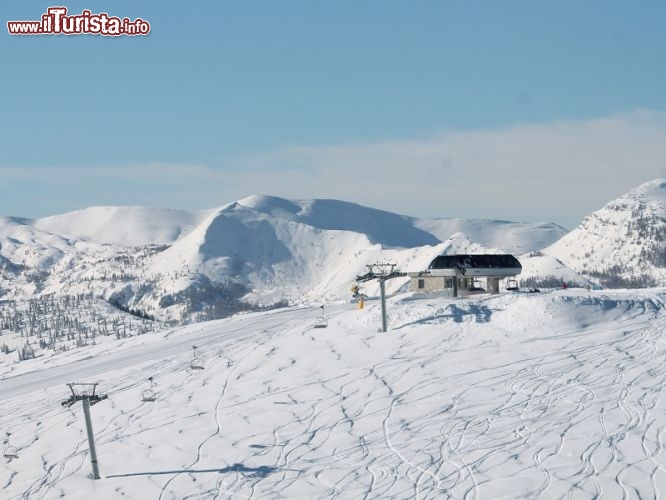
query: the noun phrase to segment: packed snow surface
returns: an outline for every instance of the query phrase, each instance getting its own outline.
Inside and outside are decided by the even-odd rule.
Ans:
[[[570,289],[536,294],[519,293],[460,300],[400,293],[388,300],[390,330],[382,334],[379,303],[370,299],[362,311],[353,304],[338,303],[325,306],[328,328],[312,328],[321,312],[319,305],[244,315],[126,339],[116,350],[93,346],[68,353],[68,362],[52,367],[40,358],[19,363],[16,370],[0,380],[0,429],[11,432],[10,441],[19,455],[0,468],[2,498],[110,498],[161,499],[208,498],[471,498],[658,498],[666,489],[664,434],[666,427],[666,330],[663,289],[602,292]],[[80,402],[68,410],[59,404],[69,396],[64,382],[99,380],[99,391],[110,397],[91,408],[102,479],[91,481],[88,448]],[[140,392],[148,387],[148,377],[154,377],[157,401],[143,403]],[[206,367],[202,370],[191,370],[192,345],[197,345]]]

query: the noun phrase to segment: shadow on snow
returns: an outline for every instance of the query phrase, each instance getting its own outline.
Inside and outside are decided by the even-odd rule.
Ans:
[[[250,467],[240,463],[236,463],[234,464],[223,468],[203,469],[189,469],[175,470],[157,471],[130,473],[124,474],[108,475],[107,478],[114,478],[140,476],[159,475],[184,474],[211,473],[216,473],[239,472],[251,477],[265,477],[274,472],[277,471],[277,468],[268,466]]]
[[[428,316],[396,327],[393,329],[398,329],[409,326],[424,324],[441,320],[451,319],[459,324],[464,321],[466,317],[473,316],[477,323],[485,323],[490,321],[492,314],[492,310],[484,305],[469,304],[466,309],[464,309],[454,304],[446,306],[447,312]]]

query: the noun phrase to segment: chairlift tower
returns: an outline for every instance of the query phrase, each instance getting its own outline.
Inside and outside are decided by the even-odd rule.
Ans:
[[[389,279],[406,276],[408,274],[396,270],[396,264],[388,263],[375,263],[377,264],[367,265],[368,269],[367,273],[361,276],[357,276],[357,281],[360,282],[369,281],[375,279],[379,280],[381,299],[382,321],[382,332],[387,332],[387,326],[386,300],[385,293],[385,282]]]
[[[91,420],[89,411],[89,407],[109,397],[105,395],[96,394],[97,383],[66,383],[72,394],[68,399],[62,402],[62,406],[70,407],[78,401],[82,401],[88,441],[93,475],[94,480],[100,479]]]

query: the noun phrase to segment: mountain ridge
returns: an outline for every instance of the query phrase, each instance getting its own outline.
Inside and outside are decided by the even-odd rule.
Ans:
[[[617,287],[628,286],[650,286],[666,284],[666,178],[659,178],[642,184],[608,203],[585,218],[578,227],[543,250],[544,253],[555,257],[577,272],[594,278],[605,286]]]
[[[119,307],[153,317],[176,322],[209,312],[217,305],[228,313],[249,303],[269,305],[286,301],[292,303],[324,297],[339,299],[348,296],[350,284],[367,264],[383,260],[392,260],[404,270],[421,270],[438,253],[447,248],[470,249],[481,252],[494,248],[515,253],[541,248],[560,237],[565,230],[554,224],[543,223],[535,224],[473,219],[419,219],[343,201],[326,199],[295,200],[263,195],[252,195],[213,209],[194,211],[145,207],[94,207],[40,219],[0,218],[0,288],[8,298],[21,300],[42,294],[88,294],[111,301]],[[397,280],[389,286],[394,292],[406,282]],[[472,234],[473,238],[453,237],[458,233]]]

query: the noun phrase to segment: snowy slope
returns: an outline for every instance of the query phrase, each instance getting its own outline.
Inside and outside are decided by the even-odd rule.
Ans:
[[[544,254],[540,252],[535,252],[519,256],[522,267],[522,271],[518,279],[519,283],[524,286],[534,286],[559,287],[563,282],[568,286],[592,286],[594,282],[571,269],[558,259],[552,256]]]
[[[545,249],[544,253],[555,257],[577,272],[599,278],[610,286],[620,286],[624,284],[649,285],[666,283],[666,179],[659,179],[645,183],[585,218],[579,226],[554,244]]]
[[[139,246],[153,244],[169,244],[190,231],[204,219],[209,211],[192,211],[163,209],[144,207],[120,207],[100,206],[35,220],[31,225],[36,229],[78,240],[84,240],[119,246]]]
[[[35,229],[29,219],[0,217],[0,255],[8,262],[34,269],[42,269],[47,268],[57,261],[65,253],[72,250],[74,243],[66,238],[58,235]]]
[[[391,331],[379,333],[379,303],[370,300],[363,311],[346,304],[328,306],[329,328],[312,330],[318,307],[251,314],[127,340],[123,349],[52,369],[35,359],[29,367],[40,371],[0,380],[0,429],[9,431],[19,456],[0,468],[3,498],[163,498],[514,498],[658,498],[666,486],[663,439],[666,428],[666,370],[665,289],[625,292],[556,291],[548,294],[516,294],[460,300],[436,299],[418,300],[406,293],[389,300]],[[100,391],[110,396],[91,410],[102,479],[92,482],[80,403],[68,410],[59,405],[68,395],[64,383],[72,379],[100,381]],[[191,344],[199,345],[207,367],[202,372],[188,369]],[[145,404],[140,397],[150,375],[156,380],[157,402]]]
[[[385,247],[412,247],[437,244],[442,240],[432,234],[417,227],[413,220],[407,217],[339,200],[288,200],[267,196],[251,196],[236,202],[241,206],[259,213],[271,215],[279,219],[287,220],[326,230],[349,231],[366,235],[370,242],[380,244]]]
[[[484,246],[489,247],[499,248],[506,252],[519,255],[539,250],[548,246],[565,235],[568,231],[557,224],[549,223],[525,223],[504,221],[500,220],[460,219],[450,218],[452,219],[424,219],[416,220],[415,225],[420,228],[434,235],[442,241],[448,238],[451,234],[464,233],[472,240]]]

